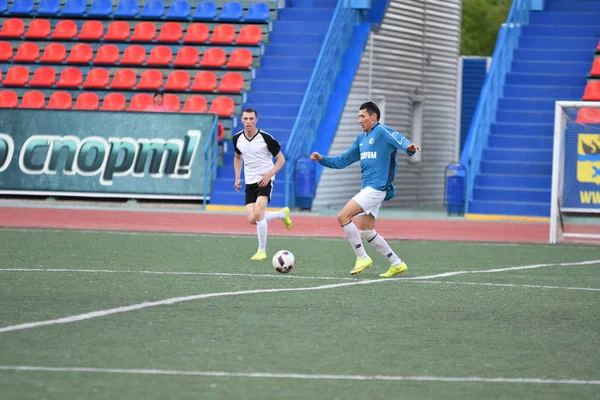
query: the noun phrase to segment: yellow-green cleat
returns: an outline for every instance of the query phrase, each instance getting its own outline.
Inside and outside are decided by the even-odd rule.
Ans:
[[[282,220],[285,225],[287,230],[290,230],[292,226],[292,221],[289,216],[290,214],[290,209],[287,207],[286,207],[281,210],[284,212],[285,216]]]
[[[251,260],[257,261],[266,260],[267,258],[266,252],[258,250],[251,258]]]
[[[400,265],[396,266],[391,266],[386,273],[381,274],[378,276],[387,278],[395,276],[395,275],[404,273],[407,269],[407,267],[406,263],[402,262]]]
[[[363,271],[363,270],[372,266],[372,259],[368,256],[365,258],[357,258],[356,260],[355,267],[351,270],[350,274],[353,275],[357,274]]]

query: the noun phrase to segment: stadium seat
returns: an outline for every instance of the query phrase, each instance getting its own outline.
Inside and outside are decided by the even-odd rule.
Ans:
[[[207,92],[212,92],[216,90],[217,84],[217,78],[214,72],[208,71],[199,71],[195,76],[193,84],[191,88],[192,91]]]
[[[152,66],[165,66],[169,65],[172,61],[173,56],[171,48],[167,46],[155,46],[151,51],[147,61],[147,65]]]
[[[132,18],[137,16],[139,12],[139,6],[137,0],[120,0],[120,1],[114,14],[115,17],[124,18]]]
[[[12,61],[19,62],[34,62],[39,59],[40,53],[39,48],[36,43],[28,42],[24,42],[19,45],[17,52]]]
[[[168,77],[164,88],[165,90],[184,91],[190,86],[190,77],[187,71],[177,71],[175,70],[170,73]]]
[[[120,61],[120,64],[125,65],[141,65],[145,62],[146,58],[146,51],[144,47],[140,45],[131,45],[126,48]]]
[[[120,69],[116,71],[116,72],[110,85],[110,89],[133,89],[136,83],[137,79],[135,71],[130,69]]]
[[[170,4],[169,9],[167,15],[167,19],[189,19],[191,12],[191,6],[187,1],[183,0],[175,0]]]
[[[141,13],[140,14],[140,18],[152,18],[157,19],[162,17],[164,13],[165,6],[161,0],[146,0]]]
[[[94,64],[116,64],[120,56],[118,47],[115,45],[102,45],[98,50],[95,57],[93,61]]]
[[[146,70],[142,72],[137,88],[139,89],[152,90],[157,90],[161,88],[163,84],[163,73],[159,70],[154,70]]]
[[[126,107],[126,99],[124,95],[120,93],[111,93],[104,97],[102,107],[101,105],[100,110],[111,111],[124,111]]]
[[[24,23],[21,19],[17,18],[10,18],[5,20],[2,26],[2,30],[0,32],[0,37],[9,38],[18,38],[24,34]]]
[[[596,101],[600,100],[600,81],[590,81],[592,82],[588,82],[586,86],[584,91],[583,100],[588,101]]]
[[[11,90],[5,90],[0,92],[0,108],[16,108],[18,104],[18,96],[16,92]]]
[[[141,22],[136,25],[132,36],[131,37],[131,41],[153,41],[156,37],[156,28],[153,22]]]
[[[210,48],[205,52],[201,62],[200,63],[200,67],[221,67],[225,65],[226,57],[225,51],[221,48]]]
[[[207,110],[207,103],[206,99],[202,96],[195,95],[187,98],[184,105],[182,112],[186,112],[205,113]]]
[[[72,97],[70,93],[63,91],[58,91],[60,92],[55,92],[51,94],[48,104],[46,107],[48,109],[72,109]]]
[[[216,18],[217,14],[217,5],[212,1],[203,1],[197,5],[194,13],[192,17],[193,20],[212,20]]]
[[[223,4],[221,12],[217,19],[224,21],[241,21],[243,16],[243,6],[237,2],[231,1]]]
[[[169,106],[172,112],[179,112],[181,108],[181,102],[179,96],[178,96],[174,94],[164,94],[163,98],[166,105]]]
[[[104,33],[104,28],[103,24],[99,21],[87,21],[83,23],[83,24],[80,32],[78,36],[78,40],[88,40],[99,41],[102,37]]]
[[[51,25],[49,20],[45,19],[35,19],[31,21],[31,22],[25,35],[25,39],[44,39],[49,37],[51,33]]]
[[[234,101],[230,97],[224,96],[219,96],[214,99],[211,105],[209,112],[214,113],[221,117],[231,117],[234,112],[235,105]]]
[[[176,22],[167,22],[163,24],[160,30],[160,33],[157,39],[158,42],[177,42],[181,40],[182,36],[182,29],[180,24]]]
[[[79,110],[98,110],[99,106],[99,100],[98,96],[94,93],[81,93],[77,98],[74,109]]]
[[[59,43],[49,43],[44,49],[43,55],[40,59],[40,62],[47,63],[62,63],[66,58],[66,50],[65,46]]]
[[[90,44],[79,43],[74,45],[71,49],[69,57],[67,59],[67,63],[72,64],[78,63],[87,64],[92,62],[93,56],[93,50]]]
[[[576,121],[577,123],[588,124],[600,124],[600,108],[590,107],[583,107],[579,109],[577,114]]]
[[[93,17],[102,17],[109,18],[112,14],[113,7],[112,0],[93,0],[92,4],[88,12],[88,16]]]
[[[231,44],[235,41],[236,33],[235,29],[233,25],[227,24],[221,24],[216,26],[211,37],[210,42],[211,43],[227,44]]]
[[[198,50],[194,47],[188,46],[183,46],[178,50],[176,58],[174,62],[174,66],[189,67],[193,67],[197,65],[199,61],[199,54]],[[12,53],[12,47],[11,50]]]
[[[22,66],[14,66],[9,69],[5,78],[2,83],[5,86],[25,86],[29,80],[29,68]]]
[[[258,45],[262,40],[262,32],[261,28],[255,25],[244,25],[241,29],[235,44],[240,45]]]
[[[76,88],[82,85],[83,81],[83,77],[82,72],[79,68],[70,67],[62,70],[60,77],[56,85],[57,87]]]
[[[28,15],[33,14],[34,8],[34,0],[14,0],[12,6],[8,12],[9,15]]]
[[[250,22],[267,22],[269,19],[269,11],[270,13],[269,7],[266,3],[259,2],[250,5],[247,13],[243,21]]]
[[[593,63],[592,67],[590,71],[590,75],[593,76],[600,77],[600,57],[596,57],[593,62]]]
[[[202,23],[191,23],[186,30],[186,34],[183,40],[184,43],[204,43],[208,41],[209,37],[209,29],[207,25]]]
[[[228,72],[223,75],[218,89],[219,92],[225,92],[236,93],[241,92],[244,88],[244,78],[240,73],[236,72]]]
[[[13,48],[11,43],[7,42],[0,42],[0,61],[5,62],[9,61],[13,56]]]
[[[29,83],[30,86],[39,87],[50,87],[56,83],[56,71],[51,67],[40,67],[34,71],[33,77]]]
[[[36,11],[36,16],[54,16],[60,14],[60,0],[40,0],[38,7]]]
[[[55,25],[54,31],[51,35],[52,39],[66,39],[71,40],[77,36],[78,28],[75,22],[71,20],[61,20]]]
[[[247,69],[251,67],[253,62],[253,57],[251,51],[247,49],[234,49],[231,53],[228,61],[226,65],[229,68],[243,69]]]
[[[44,108],[45,102],[45,97],[43,93],[39,91],[29,91],[25,92],[21,100],[21,104],[17,108],[26,108],[39,109]]]
[[[106,34],[104,38],[105,41],[125,41],[130,35],[130,27],[128,23],[124,21],[115,21],[110,23]]]
[[[83,16],[86,12],[86,0],[67,0],[61,14],[63,16],[70,16],[79,17]]]
[[[86,89],[96,88],[99,89],[103,89],[108,87],[110,80],[110,76],[109,71],[103,68],[94,68],[89,71],[87,75],[86,80],[82,86]]]
[[[145,111],[147,107],[153,104],[153,100],[151,95],[143,93],[140,93],[133,95],[128,106],[127,111]]]

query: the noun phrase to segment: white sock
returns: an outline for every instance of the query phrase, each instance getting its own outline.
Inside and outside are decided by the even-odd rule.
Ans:
[[[265,220],[268,222],[275,219],[282,219],[285,217],[285,213],[283,211],[279,211],[277,212],[265,212]]]
[[[366,252],[362,243],[359,230],[353,222],[349,222],[349,223],[343,226],[343,229],[346,234],[351,245],[355,253],[358,258],[366,258],[367,256]]]
[[[258,250],[266,252],[267,237],[268,231],[268,225],[266,219],[262,219],[264,220],[258,221],[256,222],[258,238],[258,241],[259,245]]]
[[[360,232],[362,238],[366,240],[373,245],[378,252],[385,257],[390,261],[391,265],[401,265],[402,261],[391,248],[385,239],[374,230],[364,230]]]

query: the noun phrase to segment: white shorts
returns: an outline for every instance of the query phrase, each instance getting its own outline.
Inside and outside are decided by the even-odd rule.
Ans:
[[[371,187],[366,187],[357,194],[352,198],[354,200],[361,206],[364,211],[356,215],[359,216],[369,214],[373,215],[374,218],[377,218],[380,207],[386,196],[386,191],[375,190]]]

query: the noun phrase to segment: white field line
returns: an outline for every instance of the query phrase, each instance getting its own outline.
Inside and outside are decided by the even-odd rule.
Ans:
[[[95,368],[67,367],[14,366],[0,366],[0,370],[11,371],[34,371],[80,373],[101,373],[147,375],[166,375],[216,377],[269,378],[305,379],[314,380],[338,380],[361,381],[412,381],[455,382],[468,383],[472,382],[491,383],[510,383],[543,384],[586,385],[600,385],[600,380],[558,379],[526,378],[509,378],[499,377],[495,378],[477,377],[448,377],[426,376],[397,376],[375,375],[344,375],[320,374],[274,373],[257,372],[253,373],[242,373],[215,371],[200,371],[145,369]]]
[[[514,288],[528,288],[551,289],[564,290],[587,291],[600,291],[600,288],[580,287],[549,286],[545,285],[514,284],[506,284],[483,282],[469,282],[447,281],[425,280],[412,280],[409,282],[436,284],[462,285],[483,286],[503,287]]]
[[[158,301],[144,302],[136,304],[75,315],[56,319],[39,321],[8,326],[0,328],[0,333],[21,330],[43,326],[68,323],[85,320],[157,306],[216,297],[235,296],[239,295],[303,291],[310,291],[330,289],[350,286],[371,284],[394,281],[403,279],[408,280],[427,280],[463,274],[478,273],[490,273],[547,267],[556,266],[569,266],[599,264],[600,260],[590,260],[586,261],[568,263],[548,264],[542,264],[474,271],[458,271],[432,275],[408,278],[374,279],[359,280],[359,281],[307,287],[291,288],[261,289],[231,292],[220,292],[170,298]]]

